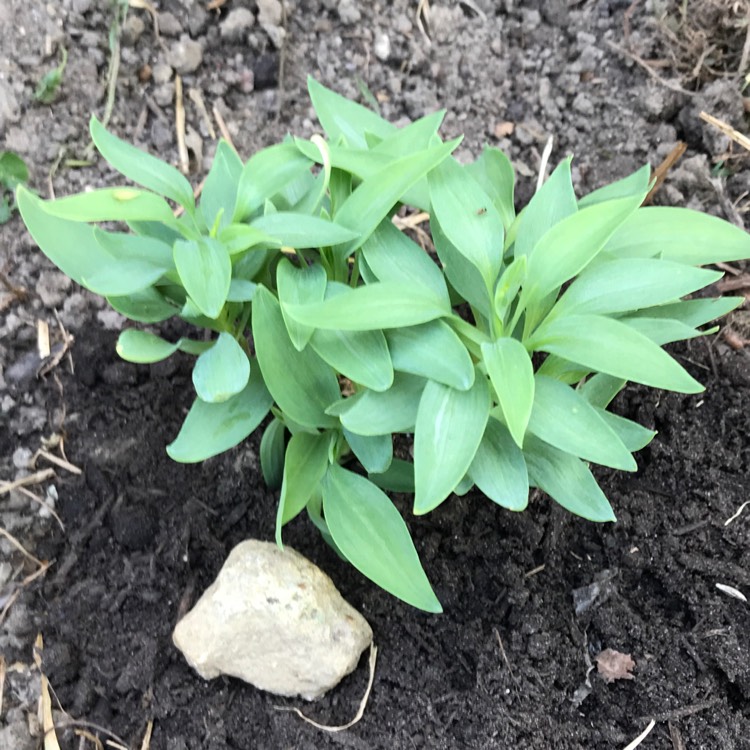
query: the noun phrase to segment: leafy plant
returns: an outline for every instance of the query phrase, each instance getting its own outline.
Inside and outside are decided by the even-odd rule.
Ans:
[[[29,178],[28,167],[22,158],[12,151],[0,151],[0,225],[6,223],[10,218],[16,204],[12,199],[13,192],[18,185],[27,183]]]
[[[412,493],[415,514],[431,512],[453,494],[476,488],[502,507],[519,512],[526,507],[530,489],[537,486],[570,511],[593,521],[613,521],[614,513],[589,468],[589,462],[634,472],[633,453],[647,445],[655,433],[606,409],[627,381],[693,394],[702,388],[661,346],[711,332],[700,328],[735,307],[741,298],[683,299],[721,276],[698,266],[750,257],[750,237],[721,220],[682,208],[640,208],[651,182],[648,167],[580,199],[573,192],[569,158],[562,162],[519,215],[514,211],[514,171],[503,153],[487,147],[475,162],[463,166],[451,156],[459,141],[443,143],[437,134],[444,112],[434,113],[400,129],[310,79],[309,93],[329,140],[289,138],[243,162],[226,142],[221,142],[197,206],[189,183],[176,169],[113,136],[93,119],[90,134],[105,160],[140,187],[107,188],[46,203],[20,188],[17,202],[31,234],[48,257],[77,282],[102,295],[127,318],[149,326],[175,316],[213,332],[212,340],[183,338],[171,343],[145,328],[129,328],[120,335],[117,352],[130,362],[156,362],[179,350],[197,357],[192,377],[197,397],[168,453],[175,461],[200,462],[245,440],[269,415],[260,444],[261,469],[270,486],[281,488],[275,538],[303,509],[337,552],[384,589],[416,607],[437,613],[441,608],[420,563],[403,518],[385,491]],[[436,259],[394,226],[392,216],[404,204],[429,212]],[[127,223],[130,233],[95,226],[113,220]],[[413,462],[404,457],[413,434]],[[182,207],[177,217],[168,200]]]
[[[50,104],[56,99],[60,85],[61,85],[64,71],[67,65],[68,55],[66,48],[61,48],[61,60],[58,66],[46,73],[39,81],[36,87],[33,95],[36,100],[44,104]]]

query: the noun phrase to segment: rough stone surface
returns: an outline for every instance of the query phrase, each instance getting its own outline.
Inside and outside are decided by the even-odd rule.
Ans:
[[[343,599],[328,576],[289,546],[282,551],[274,544],[249,539],[233,549],[215,581],[189,613],[177,624],[173,636],[174,643],[200,675],[208,679],[224,674],[238,677],[264,690],[287,696],[299,695],[309,700],[320,697],[354,669],[362,652],[372,642],[372,631],[365,619]]]
[[[191,39],[188,35],[183,34],[178,42],[174,43],[170,49],[168,59],[171,66],[180,74],[190,73],[196,71],[202,62],[203,54],[203,50],[200,43]]]
[[[241,7],[231,10],[227,16],[220,24],[220,33],[223,38],[234,40],[238,40],[254,25],[255,19],[251,11],[246,8]]]

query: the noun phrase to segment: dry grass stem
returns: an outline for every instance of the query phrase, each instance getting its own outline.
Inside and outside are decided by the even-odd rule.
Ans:
[[[727,526],[735,520],[740,517],[740,516],[746,507],[750,506],[750,501],[746,501],[741,505],[735,513],[724,522],[724,526]]]
[[[360,721],[364,714],[371,690],[373,685],[377,655],[377,648],[372,642],[370,646],[369,663],[369,677],[367,686],[358,710],[355,716],[351,721],[344,725],[338,726],[331,726],[318,723],[304,715],[300,709],[294,707],[274,706],[275,710],[293,712],[306,722],[321,730],[333,733],[343,731],[349,729]]]
[[[46,510],[53,517],[54,517],[63,532],[65,532],[65,527],[61,519],[53,507],[29,490],[24,487],[18,487],[17,490],[26,497]]]
[[[217,137],[212,122],[204,101],[201,91],[195,87],[191,87],[188,91],[188,95],[198,110],[203,120],[210,137],[215,141]]]
[[[643,742],[653,729],[656,724],[656,720],[652,719],[644,731],[623,749],[625,750],[634,750]]]
[[[37,349],[40,359],[43,360],[51,355],[49,328],[47,322],[41,319],[37,319],[36,323],[37,335]]]
[[[695,96],[695,92],[692,92],[685,89],[678,83],[663,78],[653,69],[653,65],[650,62],[643,59],[636,54],[620,46],[607,39],[608,46],[622,55],[630,59],[641,67],[655,80],[662,85],[671,90],[689,96]]]
[[[715,127],[732,140],[750,152],[750,138],[738,131],[730,125],[722,120],[702,111],[700,114],[701,119]]]
[[[184,106],[182,78],[177,74],[175,77],[175,125],[179,163],[179,167],[182,173],[186,175],[189,173],[189,156],[185,138],[186,119]]]
[[[0,654],[0,715],[2,715],[3,707],[4,690],[6,675],[6,663],[4,655]]]
[[[30,462],[31,467],[34,468],[38,458],[42,458],[71,473],[77,475],[82,475],[82,470],[64,459],[56,456],[43,449],[40,449],[35,453]]]
[[[148,720],[143,740],[141,746],[141,750],[150,750],[150,742],[153,729],[153,720]]]
[[[654,196],[664,182],[669,171],[685,153],[687,146],[686,142],[679,141],[671,151],[654,171],[653,176],[655,182],[644,200],[644,205],[650,204]]]
[[[427,46],[431,46],[431,40],[428,32],[429,24],[429,15],[430,11],[429,0],[419,0],[416,11],[416,22],[419,29]]]
[[[541,158],[538,177],[537,179],[536,192],[540,189],[546,179],[547,166],[551,155],[554,141],[554,137],[550,135],[546,142]]]
[[[48,468],[36,472],[30,475],[18,479],[11,482],[7,482],[0,480],[0,496],[9,493],[18,488],[41,483],[56,475],[54,469]]]
[[[233,141],[223,117],[217,106],[213,106],[212,112],[222,137],[236,150]]]
[[[47,564],[37,558],[24,547],[12,534],[2,527],[0,527],[0,535],[4,537],[25,557],[36,564],[40,568],[45,568]]]

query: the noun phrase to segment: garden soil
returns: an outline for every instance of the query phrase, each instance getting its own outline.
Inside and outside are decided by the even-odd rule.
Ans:
[[[415,518],[397,497],[445,613],[425,615],[386,595],[337,558],[302,517],[290,525],[286,541],[321,566],[372,625],[379,654],[371,693],[361,721],[342,733],[325,733],[280,707],[299,707],[320,723],[342,725],[354,716],[368,681],[367,657],[339,687],[312,704],[268,695],[234,679],[201,680],[170,642],[174,623],[210,583],[232,547],[245,538],[272,539],[277,496],[265,488],[259,473],[257,437],[198,466],[178,465],[164,454],[191,402],[190,360],[182,355],[148,368],[118,361],[113,344],[124,321],[93,296],[70,284],[35,248],[16,214],[0,231],[0,478],[10,481],[32,474],[28,460],[42,446],[71,462],[58,466],[38,457],[36,471],[53,468],[23,489],[0,494],[0,525],[49,569],[0,539],[0,746],[5,750],[41,747],[39,663],[49,682],[61,748],[95,748],[94,736],[136,750],[463,748],[534,749],[623,748],[656,720],[642,747],[651,750],[748,750],[750,746],[750,604],[750,516],[748,501],[750,368],[742,310],[720,332],[673,351],[708,390],[691,397],[628,387],[614,409],[658,431],[653,444],[638,455],[639,473],[598,472],[618,517],[617,524],[595,525],[566,514],[539,495],[522,515],[507,512],[476,493],[451,499],[426,517]],[[191,179],[198,185],[215,150],[216,109],[243,157],[291,132],[308,137],[318,128],[304,90],[307,74],[362,102],[374,98],[385,116],[400,123],[445,106],[444,136],[467,133],[459,155],[468,159],[486,142],[506,149],[518,169],[518,200],[531,196],[546,142],[553,135],[552,163],[574,152],[574,178],[580,194],[666,157],[680,140],[689,148],[656,197],[657,204],[690,205],[741,223],[747,211],[750,167],[740,148],[698,118],[701,110],[746,130],[739,72],[746,35],[747,3],[590,0],[563,2],[285,0],[229,1],[160,0],[158,35],[149,3],[133,2],[119,30],[114,18],[125,6],[87,0],[0,0],[0,148],[18,152],[29,164],[33,188],[57,196],[115,181],[112,171],[88,151],[87,118],[106,111],[108,71],[113,58],[111,129],[177,164],[174,70],[182,73]],[[57,65],[64,47],[69,54],[61,85],[50,105],[33,99],[40,77]],[[635,662],[609,682],[597,666],[607,648]],[[54,357],[40,371],[37,350],[39,320],[48,325]],[[56,506],[60,524],[37,499]]]

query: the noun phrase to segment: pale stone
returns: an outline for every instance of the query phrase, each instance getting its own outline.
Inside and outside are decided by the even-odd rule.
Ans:
[[[210,679],[223,674],[238,677],[261,689],[280,695],[301,697],[312,700],[324,694],[355,668],[361,654],[372,642],[372,631],[365,619],[343,599],[328,576],[289,546],[282,551],[273,543],[247,540],[233,549],[215,581],[192,609],[176,626],[172,639],[192,666],[203,678]]]

